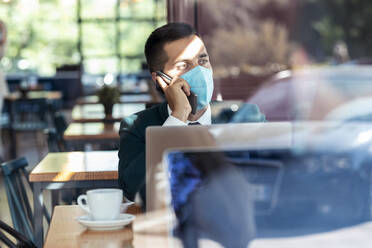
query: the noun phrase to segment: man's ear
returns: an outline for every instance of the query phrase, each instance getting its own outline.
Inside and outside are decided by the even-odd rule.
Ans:
[[[150,93],[152,96],[154,101],[157,102],[163,102],[164,100],[164,93],[159,84],[157,81],[157,77],[156,72],[151,72],[151,77],[153,82],[150,82],[149,80]]]
[[[156,72],[153,72],[151,73],[152,81],[157,84],[157,78],[156,80],[157,75]]]
[[[151,74],[152,80],[155,85],[156,90],[162,95],[164,96],[164,93],[157,80],[157,78],[159,78],[156,72],[152,72]]]

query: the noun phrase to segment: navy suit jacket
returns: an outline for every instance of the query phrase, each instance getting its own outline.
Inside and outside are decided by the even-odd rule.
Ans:
[[[120,136],[120,146],[118,155],[119,157],[119,187],[123,189],[125,196],[130,200],[134,200],[136,192],[140,192],[141,198],[145,202],[146,198],[145,191],[146,187],[145,184],[146,178],[145,174],[146,170],[145,163],[145,131],[148,126],[160,126],[165,122],[168,117],[167,102],[165,102],[145,110],[144,110],[124,119],[121,123],[119,132]]]

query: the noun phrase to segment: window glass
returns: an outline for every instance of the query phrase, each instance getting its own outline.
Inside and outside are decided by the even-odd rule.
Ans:
[[[141,69],[142,61],[143,63],[144,59],[122,59],[121,62],[121,69],[122,73],[132,73],[140,71]]]
[[[18,1],[0,1],[0,19],[6,23],[8,28],[8,39],[5,56],[1,61],[2,68],[9,75],[19,73],[27,73],[32,72],[41,75],[53,75],[58,67],[65,64],[75,64],[80,62],[80,58],[98,60],[115,57],[118,61],[120,57],[128,56],[143,57],[143,46],[147,35],[152,31],[156,24],[165,23],[166,1],[142,0],[121,0],[119,6],[116,0],[101,1],[97,0],[81,0],[80,10],[81,14],[81,23],[78,22],[78,0],[20,0]],[[81,55],[78,49],[79,39],[79,24],[81,28]],[[133,66],[125,66],[125,68],[139,68],[140,62],[133,62]],[[123,19],[115,19],[118,12]],[[120,28],[120,35],[117,31],[116,25]],[[126,18],[139,18],[137,21],[133,19],[129,20]],[[82,62],[91,66],[92,62]],[[160,22],[156,22],[155,18],[160,18]]]
[[[120,38],[121,54],[126,56],[135,55],[143,55],[145,41],[154,28],[154,26],[152,23],[142,22],[120,22],[120,28],[121,36]]]
[[[7,27],[7,43],[5,56],[0,63],[8,74],[20,73],[35,72],[41,75],[53,75],[55,72],[55,68],[62,64],[71,64],[79,62],[79,55],[77,50],[78,32],[76,22],[76,6],[75,1],[70,0],[64,1],[28,1],[11,1],[8,3],[0,3],[0,19],[6,23]]]
[[[81,0],[81,8],[82,18],[112,18],[115,16],[115,12],[117,0],[103,0],[105,1],[99,0]]]
[[[149,18],[150,20],[154,14],[155,9],[155,5],[156,5],[154,0],[122,0],[120,4],[120,15],[123,17],[132,17],[139,18],[137,17],[145,18]]]
[[[116,51],[115,46],[115,27],[114,23],[82,23],[82,48],[84,56],[91,56],[114,55]]]
[[[167,12],[166,1],[162,1],[158,0],[157,2],[156,0],[155,11],[155,15],[157,19],[158,17],[158,19],[163,21],[164,22],[165,22],[167,14]]]
[[[84,67],[85,73],[92,74],[99,74],[112,73],[116,74],[119,72],[118,69],[118,60],[115,56],[110,58],[97,58],[85,59],[84,62]]]

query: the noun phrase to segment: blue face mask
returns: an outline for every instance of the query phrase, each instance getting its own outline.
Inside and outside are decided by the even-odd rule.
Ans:
[[[212,96],[214,88],[213,78],[213,74],[211,69],[208,69],[202,66],[196,66],[196,67],[182,75],[181,76],[189,85],[191,87],[191,91],[196,95],[197,95],[197,110],[203,109],[205,107],[210,103]]]

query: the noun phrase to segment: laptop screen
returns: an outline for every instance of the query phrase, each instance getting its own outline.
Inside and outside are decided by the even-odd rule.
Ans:
[[[211,240],[225,247],[245,247],[255,238],[267,240],[269,238],[297,237],[312,234],[318,234],[331,231],[365,222],[369,217],[370,204],[368,194],[370,186],[364,175],[369,171],[368,161],[362,161],[353,156],[354,152],[296,151],[285,149],[244,150],[223,150],[203,151],[181,150],[168,152],[165,157],[168,166],[169,186],[171,197],[171,204],[176,216],[177,224],[174,230],[174,235],[178,236],[186,247],[197,247],[201,240]]]

